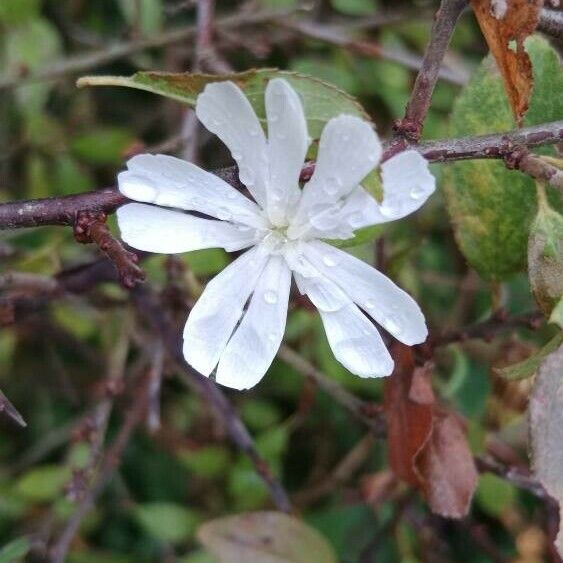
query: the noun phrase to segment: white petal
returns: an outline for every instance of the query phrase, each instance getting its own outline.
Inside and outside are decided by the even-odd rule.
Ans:
[[[390,375],[393,370],[394,363],[378,331],[373,325],[362,313],[357,306],[352,303],[336,311],[330,312],[319,311],[321,316],[329,344],[337,360],[351,372],[361,377],[378,377]]]
[[[184,331],[184,343],[183,350],[186,361],[202,374],[208,376],[214,369],[243,312],[243,308],[254,288],[267,260],[267,254],[263,253],[259,247],[255,247],[239,257],[207,284],[206,288],[190,313]]]
[[[233,220],[242,224],[260,227],[266,224],[256,204],[218,177],[203,170],[192,163],[167,155],[142,154],[132,158],[127,162],[128,170],[120,173],[118,177],[119,189],[127,197],[137,201],[199,212],[224,220]]]
[[[377,207],[378,215],[371,218],[372,224],[383,223],[401,218],[415,211],[421,207],[435,190],[435,179],[429,170],[428,161],[415,150],[407,150],[396,155],[382,164],[381,168],[384,196],[382,205]]]
[[[269,81],[265,94],[266,113],[268,122],[269,183],[267,192],[268,208],[268,214],[271,220],[277,225],[287,224],[286,220],[288,211],[295,207],[300,197],[299,177],[305,158],[309,144],[307,125],[302,104],[298,95],[286,80],[278,78]]]
[[[410,296],[387,277],[369,265],[354,257],[321,241],[312,241],[302,246],[305,257],[324,275],[335,283],[358,305],[370,316],[397,339],[407,345],[418,344],[425,341],[427,336],[427,329],[423,315],[418,305]]]
[[[117,211],[117,218],[122,240],[134,248],[145,251],[160,253],[179,253],[208,248],[224,248],[230,252],[242,249],[255,244],[257,240],[257,231],[250,227],[214,220],[204,219],[173,210],[161,208],[145,204],[131,203],[120,207]]]
[[[289,230],[290,236],[295,236],[299,227],[306,223],[314,216],[325,211],[340,199],[348,195],[378,163],[381,155],[381,143],[371,124],[357,117],[345,114],[330,120],[322,132],[317,160],[312,178],[303,189],[303,194],[297,211]]]
[[[291,280],[291,273],[282,256],[272,256],[265,267],[256,286],[248,308],[239,326],[234,333],[220,359],[215,380],[220,384],[237,389],[248,389],[257,384],[269,368],[280,346],[285,329]]]
[[[257,202],[265,209],[266,203],[266,190],[268,169],[267,148],[266,138],[254,110],[247,98],[237,85],[230,81],[208,84],[202,93],[198,96],[196,104],[196,115],[209,131],[217,135],[227,147],[231,153],[239,168],[240,180],[248,189]]]
[[[351,299],[335,284],[319,273],[314,277],[306,277],[294,271],[294,276],[299,290],[302,295],[307,295],[317,309],[328,312],[335,311],[351,303]]]

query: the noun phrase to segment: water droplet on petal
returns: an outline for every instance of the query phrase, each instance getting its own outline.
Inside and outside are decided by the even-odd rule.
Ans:
[[[338,260],[337,259],[337,255],[334,253],[326,253],[322,258],[323,263],[327,266],[329,267],[333,267],[337,265]]]
[[[232,154],[233,159],[237,161],[242,160],[242,155],[241,153],[237,151],[234,151],[230,154]]]
[[[372,299],[368,299],[365,303],[365,307],[368,309],[374,309],[376,304],[375,303]]]
[[[278,121],[279,119],[279,114],[272,112],[268,115],[268,121],[272,123],[274,123]]]
[[[417,186],[412,189],[411,188],[410,194],[409,194],[412,199],[417,200],[421,199],[424,195],[424,190],[421,186]]]
[[[384,204],[382,204],[379,209],[381,214],[385,217],[391,217],[393,214],[393,210],[391,207]]]
[[[278,335],[274,332],[270,332],[268,335],[268,339],[272,342],[276,342],[278,339]]]
[[[276,138],[279,140],[284,140],[288,137],[287,136],[286,134],[282,132],[278,132],[276,135]]]
[[[256,128],[250,128],[248,132],[251,137],[255,137],[259,135],[259,130]]]
[[[274,291],[268,290],[269,291],[265,291],[263,297],[265,302],[269,304],[276,304],[278,300],[278,296],[277,295]]]
[[[227,199],[233,200],[237,197],[237,193],[233,190],[229,190],[227,193]]]

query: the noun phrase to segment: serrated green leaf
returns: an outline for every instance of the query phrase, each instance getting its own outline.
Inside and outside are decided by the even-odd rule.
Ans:
[[[548,355],[558,348],[563,342],[563,331],[557,334],[544,346],[535,354],[523,361],[503,368],[494,368],[496,373],[509,380],[518,380],[533,376],[536,372],[547,355]]]
[[[563,296],[563,216],[549,207],[544,196],[541,195],[537,214],[531,228],[528,249],[528,268],[531,287],[537,303],[544,313],[549,314]]]
[[[464,162],[453,163],[446,168],[444,185],[448,210],[454,224],[457,242],[468,261],[485,279],[502,280],[525,268],[528,231],[536,210],[536,195],[534,181],[520,172],[507,170],[502,162],[473,160]],[[511,112],[506,99],[501,78],[492,60],[487,57],[456,101],[451,119],[451,136],[465,136],[506,131],[514,128]],[[545,40],[533,36],[526,41],[526,48],[532,61],[534,72],[534,89],[530,105],[524,123],[529,125],[556,120],[561,117],[561,98],[563,90],[563,73],[556,53]]]
[[[281,77],[287,80],[299,94],[303,103],[310,135],[317,140],[324,126],[329,119],[343,113],[359,116],[369,121],[369,117],[355,99],[336,87],[313,77],[303,75],[293,72],[270,69],[259,69],[237,73],[220,75],[180,73],[146,72],[139,72],[129,77],[105,76],[82,77],[78,82],[78,86],[124,86],[148,91],[180,101],[194,107],[199,94],[208,83],[230,80],[236,83],[244,92],[261,121],[265,124],[264,92],[269,79]]]
[[[331,546],[319,532],[294,517],[274,512],[254,512],[221,518],[204,524],[197,533],[199,539],[205,547],[223,563],[337,563],[337,559]]]

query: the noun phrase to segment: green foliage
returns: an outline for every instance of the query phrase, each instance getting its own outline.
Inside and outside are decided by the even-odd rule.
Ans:
[[[515,503],[517,499],[517,492],[514,487],[502,479],[492,474],[485,474],[480,477],[475,499],[481,509],[493,517],[499,517]]]
[[[525,268],[528,231],[536,211],[535,187],[532,180],[520,172],[507,170],[502,162],[473,161],[450,164],[446,170],[444,186],[448,208],[454,224],[457,242],[468,261],[484,277],[491,280],[502,280]],[[456,137],[506,131],[514,127],[500,76],[491,58],[487,58],[481,65],[470,82],[456,101],[451,118],[451,134]],[[530,108],[525,117],[525,126],[560,119],[560,102],[563,89],[563,73],[556,53],[544,39],[532,38],[526,42],[526,48],[532,60],[534,72],[534,87]]]
[[[31,547],[31,543],[29,538],[24,536],[16,539],[12,541],[0,548],[0,563],[11,563],[22,560],[28,553]]]
[[[63,465],[43,465],[30,470],[19,478],[16,484],[16,492],[23,498],[31,501],[40,502],[45,502],[52,501],[60,495],[65,484],[70,479],[70,473],[69,468]]]
[[[131,134],[125,129],[114,127],[103,127],[83,134],[75,137],[72,143],[72,151],[77,157],[85,162],[96,165],[119,165],[123,160],[123,154],[125,150],[133,141]]]
[[[144,90],[171,98],[194,106],[198,95],[209,82],[232,80],[243,90],[261,121],[265,124],[264,92],[268,81],[275,77],[285,77],[299,94],[304,106],[309,132],[313,139],[318,139],[324,126],[329,119],[343,113],[369,118],[359,103],[346,93],[332,85],[315,78],[291,72],[266,69],[259,69],[234,74],[222,75],[194,74],[171,74],[155,72],[139,72],[130,77],[84,77],[78,81],[78,86],[122,86]]]
[[[146,531],[157,539],[164,542],[175,543],[185,542],[192,537],[199,521],[199,517],[192,511],[179,504],[166,503],[162,502],[154,502],[140,505],[135,508],[134,512],[137,519],[140,524]]]

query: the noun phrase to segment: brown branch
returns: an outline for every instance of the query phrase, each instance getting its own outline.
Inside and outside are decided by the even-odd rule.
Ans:
[[[540,16],[537,29],[559,40],[563,40],[563,12],[543,8],[540,13]]]
[[[519,147],[504,157],[507,168],[519,170],[537,180],[548,183],[559,190],[563,195],[563,171],[545,160],[540,156],[532,154],[526,147]]]
[[[448,162],[457,160],[503,158],[521,146],[533,147],[556,143],[563,140],[563,120],[538,125],[508,132],[481,136],[423,142],[412,146],[431,162]],[[75,195],[12,202],[0,204],[0,230],[47,225],[73,225],[79,212],[86,211],[112,213],[121,205],[129,200],[113,188],[106,188],[101,190]],[[217,170],[213,172],[238,190],[245,188],[239,181],[237,168],[233,166]],[[389,143],[382,159],[387,159],[405,147]],[[308,162],[303,168],[302,179],[309,177],[314,169],[314,162]]]
[[[182,344],[179,331],[175,325],[168,319],[154,293],[147,286],[134,288],[132,295],[137,308],[138,314],[150,324],[154,332],[160,336],[169,355],[176,363],[180,370],[180,375],[184,383],[198,392],[209,404],[240,451],[248,457],[259,475],[268,487],[273,501],[277,509],[284,512],[291,512],[291,504],[288,496],[282,485],[273,474],[265,460],[258,454],[251,436],[244,424],[237,414],[232,405],[214,381],[201,375],[185,362],[182,351]]]
[[[544,317],[539,311],[534,311],[510,317],[506,315],[505,311],[501,310],[494,314],[491,318],[464,328],[449,330],[441,334],[431,336],[428,344],[431,348],[441,346],[474,338],[479,338],[487,340],[493,337],[499,332],[521,327],[533,329],[537,329],[542,324]],[[426,344],[420,346],[426,346]]]
[[[424,120],[430,106],[430,102],[434,88],[438,79],[443,60],[458,19],[467,4],[467,0],[442,0],[439,8],[435,16],[434,21],[421,68],[418,74],[406,109],[404,118],[396,123],[395,128],[396,136],[405,141],[418,141],[420,137]]]
[[[98,474],[77,507],[49,554],[49,562],[54,563],[64,563],[72,539],[76,534],[83,519],[93,506],[95,501],[111,478],[114,471],[117,466],[134,430],[142,420],[146,408],[147,398],[148,380],[146,376],[143,384],[139,386],[136,396],[114,441],[104,456]]]
[[[106,222],[106,213],[100,212],[81,211],[77,213],[74,225],[74,232],[76,240],[81,243],[95,243],[100,249],[112,262],[115,266],[117,270],[121,284],[126,288],[131,288],[145,279],[145,275],[142,269],[138,265],[138,256],[134,253],[125,249],[120,241],[113,237]]]

